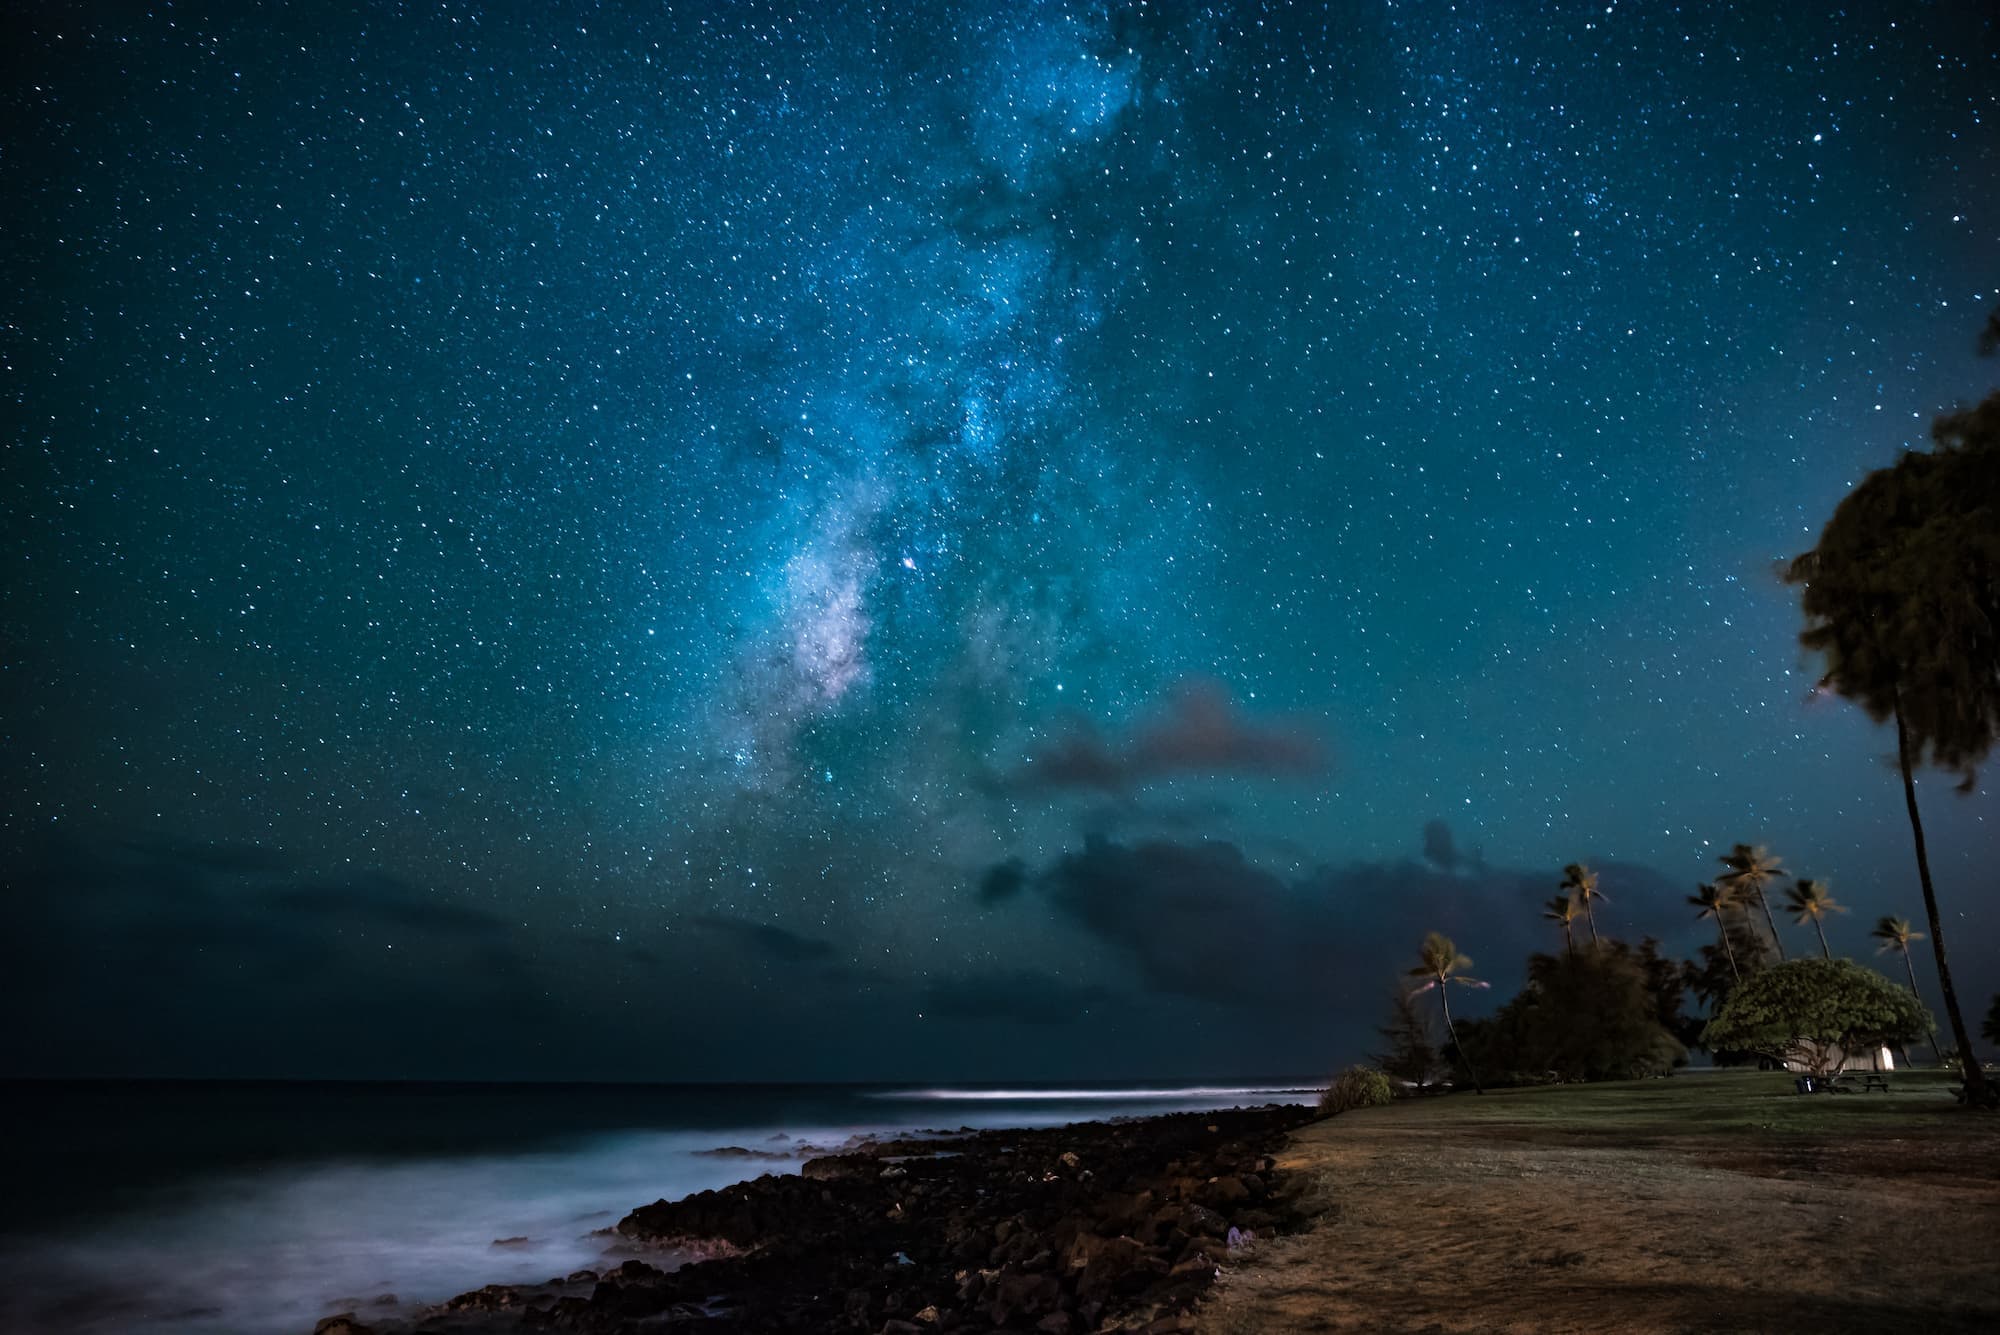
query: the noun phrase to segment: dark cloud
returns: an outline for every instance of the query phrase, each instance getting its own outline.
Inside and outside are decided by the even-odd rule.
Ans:
[[[113,859],[123,856],[139,866],[191,875],[218,873],[250,875],[278,873],[290,869],[291,862],[282,851],[258,844],[191,840],[163,834],[143,834],[112,841]]]
[[[923,992],[924,1010],[939,1017],[979,1020],[1003,1020],[1031,1024],[1057,1024],[1078,1020],[1089,1008],[1105,1000],[1108,994],[1101,986],[1069,984],[1039,970],[1022,970],[935,980]]]
[[[1027,864],[1021,859],[1013,858],[992,866],[980,877],[978,889],[979,898],[983,903],[994,904],[1010,898],[1025,888],[1028,874]]]
[[[1079,720],[1065,734],[1039,750],[1009,776],[1006,786],[1017,789],[1090,789],[1119,795],[1153,781],[1184,775],[1237,774],[1303,778],[1323,771],[1326,763],[1326,746],[1309,728],[1292,721],[1261,721],[1242,714],[1219,683],[1198,680],[1182,686],[1161,710],[1122,739],[1105,737],[1088,721]]]
[[[56,1073],[265,1074],[386,1073],[420,1046],[446,1074],[475,1072],[503,1059],[511,1046],[537,1039],[550,1016],[545,993],[530,974],[523,942],[499,916],[402,879],[373,873],[337,876],[305,870],[280,849],[144,837],[44,841],[25,849],[9,869],[8,904],[20,939],[37,943],[10,977],[23,1007],[41,1017],[36,1025],[14,1027],[0,1043],[0,1064],[11,1070]]]
[[[1081,850],[1060,858],[1024,881],[1062,917],[1123,956],[1150,991],[1230,1004],[1288,1007],[1324,1005],[1343,995],[1371,996],[1390,980],[1429,929],[1453,935],[1503,997],[1517,988],[1527,954],[1555,947],[1557,939],[1540,917],[1540,905],[1560,879],[1560,870],[1497,870],[1457,857],[1452,870],[1416,861],[1348,864],[1289,878],[1254,864],[1233,843],[1152,841],[1127,844],[1092,837]],[[1648,934],[1692,944],[1679,893],[1661,874],[1642,866],[1606,864],[1598,869],[1621,912],[1605,929],[1635,938]]]
[[[1481,868],[1484,864],[1480,850],[1474,849],[1469,854],[1458,849],[1451,827],[1444,820],[1432,820],[1423,827],[1423,855],[1426,861],[1441,870],[1452,871]]]
[[[1454,870],[1459,864],[1460,858],[1450,827],[1443,820],[1433,820],[1425,824],[1423,831],[1423,853],[1426,861],[1443,870]]]
[[[822,939],[806,936],[778,926],[722,914],[703,914],[692,919],[693,925],[728,936],[746,948],[779,962],[802,963],[831,960],[836,953],[834,945]]]
[[[269,906],[309,917],[337,920],[365,921],[428,932],[491,935],[504,931],[507,924],[497,915],[475,906],[427,895],[408,883],[382,874],[366,874],[344,881],[315,881],[273,888],[264,894]]]

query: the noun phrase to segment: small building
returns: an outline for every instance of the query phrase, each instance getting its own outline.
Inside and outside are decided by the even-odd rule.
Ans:
[[[1834,1071],[1877,1072],[1887,1073],[1896,1070],[1893,1051],[1887,1045],[1873,1045],[1848,1053],[1835,1048],[1825,1053],[1829,1057],[1838,1057],[1836,1062],[1815,1062],[1803,1056],[1786,1058],[1784,1069],[1795,1072],[1808,1072],[1816,1066]]]

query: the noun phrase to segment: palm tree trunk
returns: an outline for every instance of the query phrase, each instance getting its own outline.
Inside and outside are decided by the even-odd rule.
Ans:
[[[1593,945],[1600,944],[1600,940],[1594,919],[1594,905],[1586,898],[1585,903],[1587,920],[1591,931]]]
[[[1900,948],[1904,958],[1910,987],[1913,994],[1921,1003],[1921,996],[1907,944],[1903,941]],[[1942,1054],[1937,1045],[1934,1023],[1927,1034],[1929,1044],[1933,1049],[1934,1057],[1941,1058]]]
[[[1726,924],[1719,912],[1717,918],[1720,939],[1725,949],[1725,954],[1732,971],[1732,977],[1736,984],[1741,985],[1740,971],[1735,960]]]
[[[1819,916],[1813,916],[1813,923],[1822,948],[1823,959],[1830,959],[1830,954],[1824,934],[1823,924]]]
[[[1472,1077],[1476,1093],[1483,1095],[1483,1087],[1480,1082],[1475,1066],[1458,1039],[1450,1014],[1445,982],[1441,979],[1438,985],[1442,1012],[1452,1044]]]
[[[1573,937],[1570,923],[1566,921],[1562,924],[1564,931],[1566,956],[1573,961],[1574,957],[1574,950]]]
[[[1921,884],[1943,999],[1961,1062],[1966,1102],[1973,1106],[1983,1106],[1990,1096],[1986,1080],[1970,1041],[1951,977],[1938,907],[1932,882],[1912,771],[1907,729],[1898,702],[1895,710],[1900,766]]]
[[[1761,884],[1754,888],[1757,900],[1765,918],[1774,944],[1782,962],[1788,957],[1770,909]]]

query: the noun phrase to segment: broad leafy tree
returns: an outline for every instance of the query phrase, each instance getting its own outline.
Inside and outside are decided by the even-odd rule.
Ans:
[[[1489,1020],[1466,1022],[1461,1039],[1490,1079],[1506,1083],[1531,1083],[1549,1079],[1584,1081],[1627,1079],[1663,1074],[1685,1061],[1687,1050],[1674,1032],[1682,1026],[1680,970],[1649,941],[1636,949],[1623,942],[1611,941],[1570,954],[1531,956],[1527,985]]]
[[[1993,1102],[1997,1096],[1980,1069],[1952,978],[1920,815],[1914,772],[1927,764],[1961,775],[1960,791],[1970,791],[2000,732],[2000,392],[1974,407],[1939,418],[1932,428],[1935,450],[1905,453],[1896,463],[1867,475],[1838,505],[1814,548],[1791,563],[1787,581],[1802,586],[1803,646],[1824,659],[1820,687],[1859,704],[1875,721],[1893,724],[1904,795],[1943,1002],[1963,1066],[1968,1102]]]
[[[1737,987],[1703,1033],[1702,1042],[1711,1049],[1739,1049],[1803,1066],[1810,1074],[1829,1075],[1845,1058],[1877,1045],[1906,1043],[1924,1036],[1930,1015],[1913,995],[1873,970],[1849,960],[1803,958],[1774,965]]]

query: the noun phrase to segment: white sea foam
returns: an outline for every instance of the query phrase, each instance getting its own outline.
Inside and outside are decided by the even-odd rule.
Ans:
[[[696,1153],[719,1143],[713,1132],[606,1135],[568,1148],[526,1154],[300,1164],[210,1180],[179,1203],[136,1211],[69,1235],[35,1240],[0,1252],[0,1328],[26,1335],[219,1335],[224,1332],[309,1332],[319,1318],[337,1310],[384,1313],[432,1302],[490,1283],[532,1283],[603,1264],[608,1238],[590,1236],[641,1203],[725,1185],[758,1172],[794,1169],[797,1159],[751,1163]],[[376,1300],[395,1294],[394,1308]]]
[[[579,1136],[530,1152],[299,1161],[191,1179],[157,1202],[33,1237],[0,1239],[0,1329],[15,1335],[305,1335],[325,1314],[352,1309],[362,1317],[400,1314],[491,1283],[537,1283],[584,1268],[601,1269],[624,1258],[605,1255],[613,1239],[595,1235],[641,1204],[719,1187],[763,1173],[795,1171],[802,1161],[864,1135],[895,1135],[935,1123],[945,1108],[954,1127],[1041,1126],[1083,1119],[1260,1103],[1309,1101],[1318,1091],[1274,1084],[1111,1089],[914,1089],[879,1091],[847,1112],[711,1130],[628,1131]],[[714,1154],[724,1145],[750,1149],[751,1155]],[[474,1118],[486,1109],[474,1101],[464,1111]]]

